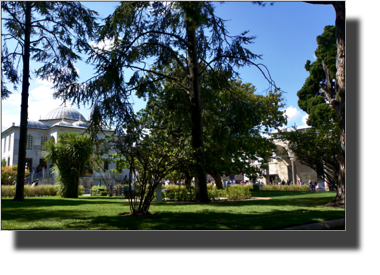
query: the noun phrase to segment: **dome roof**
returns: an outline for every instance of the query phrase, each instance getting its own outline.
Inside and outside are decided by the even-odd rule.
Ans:
[[[28,120],[27,127],[27,128],[42,129],[49,129],[49,127],[41,122],[39,121],[32,120]]]
[[[88,124],[82,121],[77,121],[78,122],[74,122],[72,125],[76,127],[80,127],[87,128],[88,126]]]
[[[85,117],[76,110],[72,108],[68,107],[59,107],[52,110],[41,118],[40,120],[53,120],[62,119],[62,115],[64,114],[64,118],[66,119],[75,120],[79,120],[79,116],[80,116],[82,121],[86,121]]]
[[[71,127],[74,126],[70,123],[62,120],[63,121],[60,121],[52,125],[52,127],[57,126],[67,126]]]

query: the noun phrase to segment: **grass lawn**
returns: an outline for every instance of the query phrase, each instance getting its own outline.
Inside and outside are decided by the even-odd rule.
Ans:
[[[21,202],[14,201],[10,198],[2,198],[1,214],[2,218],[1,230],[8,230],[127,230],[157,230],[161,229],[172,230],[257,230],[280,229],[286,227],[341,218],[345,217],[345,209],[341,208],[322,206],[335,196],[336,192],[302,192],[280,191],[252,191],[252,196],[263,199],[228,202],[214,202],[207,204],[200,204],[181,202],[172,202],[152,203],[150,211],[156,215],[138,216],[119,216],[120,213],[129,212],[129,203],[121,197],[96,197],[82,196],[77,199],[63,199],[56,197],[30,197]]]

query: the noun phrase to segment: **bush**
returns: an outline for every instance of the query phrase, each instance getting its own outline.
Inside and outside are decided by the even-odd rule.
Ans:
[[[14,166],[9,166],[1,167],[1,184],[4,185],[13,185],[16,183],[17,177],[17,165],[12,165]],[[25,173],[25,177],[29,174],[28,170],[26,170]]]
[[[56,196],[58,191],[58,186],[56,185],[44,185],[40,186],[35,186],[37,187],[29,186],[24,186],[24,196],[26,197],[47,196]],[[1,197],[14,197],[15,195],[15,186],[2,186],[1,189]]]
[[[219,189],[215,186],[209,184],[207,186],[208,196],[210,200],[214,201],[219,199],[222,197],[228,198],[230,200],[246,199],[251,197],[250,189],[252,189],[252,185],[234,185],[227,188]],[[175,201],[191,201],[195,199],[195,187],[193,186],[186,187],[174,186],[165,186],[166,191],[162,191],[162,198],[165,199]]]
[[[85,192],[84,186],[80,185],[78,189],[78,195],[83,195]]]
[[[1,189],[1,197],[14,197],[15,195],[15,186],[3,186],[2,184]]]
[[[245,186],[237,185],[233,185],[227,188],[227,198],[230,200],[234,200],[250,198],[251,196],[251,194],[249,190],[250,188]]]
[[[310,188],[306,185],[299,186],[297,185],[264,185],[263,188],[263,190],[268,191],[310,191]]]
[[[90,191],[90,195],[93,196],[107,196],[108,192],[106,187],[102,186],[94,186]]]

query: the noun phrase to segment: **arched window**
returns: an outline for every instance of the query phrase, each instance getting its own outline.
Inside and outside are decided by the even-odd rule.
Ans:
[[[54,136],[51,136],[50,140],[54,142],[55,144],[55,140]]]
[[[29,135],[28,133],[27,138],[26,150],[32,150],[33,138],[33,137],[30,133]]]
[[[47,141],[47,136],[46,135],[42,135],[41,138],[41,150],[44,150],[44,146]]]

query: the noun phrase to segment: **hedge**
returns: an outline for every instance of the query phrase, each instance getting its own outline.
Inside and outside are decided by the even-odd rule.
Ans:
[[[58,189],[58,185],[43,185],[39,186],[24,186],[24,197],[28,197],[47,196],[57,196]],[[13,197],[15,196],[15,192],[16,186],[14,185],[12,186],[1,186],[1,197]],[[78,195],[83,195],[84,193],[84,188],[83,186],[79,186],[78,193]]]
[[[230,200],[236,200],[250,198],[251,196],[250,189],[252,189],[252,185],[237,185],[229,186],[228,188],[218,189],[214,185],[208,184],[207,186],[208,196],[211,201],[219,200],[222,198],[226,198]],[[163,200],[180,201],[191,201],[195,200],[195,190],[194,186],[183,186],[169,185],[163,187],[162,196]]]

